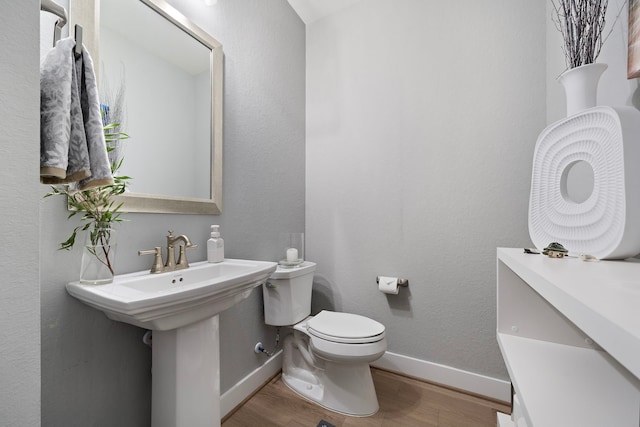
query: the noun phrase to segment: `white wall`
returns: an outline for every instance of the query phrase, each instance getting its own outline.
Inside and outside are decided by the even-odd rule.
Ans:
[[[545,122],[545,3],[505,0],[483,1],[367,0],[307,25],[307,97],[306,212],[307,258],[318,263],[314,291],[315,309],[330,308],[366,315],[387,325],[388,351],[501,379],[508,378],[495,339],[495,250],[496,246],[530,246],[527,225],[528,199],[533,145]],[[408,279],[411,285],[397,296],[387,296],[377,291],[376,275],[400,276]]]
[[[0,65],[0,121],[2,128],[0,135],[0,156],[3,162],[0,186],[0,233],[3,237],[0,253],[0,424],[9,427],[28,427],[40,425],[40,317],[38,227],[39,179],[37,166],[39,157],[39,81],[37,48],[39,36],[38,25],[38,1],[18,2],[0,0],[0,42],[2,49]]]

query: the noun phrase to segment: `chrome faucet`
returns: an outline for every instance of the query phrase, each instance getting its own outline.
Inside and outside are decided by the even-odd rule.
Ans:
[[[186,256],[185,250],[189,248],[194,248],[198,245],[193,245],[190,240],[186,235],[173,236],[173,231],[169,229],[167,239],[167,259],[164,267],[164,271],[171,271],[189,268],[189,265]],[[182,241],[183,243],[180,247],[178,261],[175,261],[175,243]]]
[[[138,253],[139,256],[146,255],[154,255],[154,261],[151,268],[150,272],[151,274],[162,273],[164,270],[164,266],[162,260],[162,247],[156,247],[152,250],[139,250]]]
[[[162,252],[161,247],[157,247],[152,250],[138,252],[139,255],[154,255],[154,261],[150,273],[154,274],[184,269],[188,268],[189,266],[186,256],[186,249],[191,248],[195,248],[198,246],[192,244],[189,238],[185,235],[174,236],[172,230],[169,230],[169,233],[167,237],[167,256],[166,261],[163,266],[162,259]],[[184,243],[180,245],[178,261],[175,260],[175,244],[180,242]]]

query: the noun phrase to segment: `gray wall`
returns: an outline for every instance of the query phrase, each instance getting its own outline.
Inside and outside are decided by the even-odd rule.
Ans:
[[[316,291],[318,303],[379,318],[389,326],[390,350],[497,376],[505,376],[494,345],[494,246],[526,244],[526,198],[531,154],[536,135],[544,125],[539,67],[547,66],[548,92],[559,71],[557,45],[548,38],[546,60],[540,56],[541,27],[554,34],[543,5],[495,2],[506,10],[469,16],[469,1],[460,7],[460,22],[474,29],[481,23],[492,24],[497,34],[486,43],[487,27],[478,33],[458,31],[486,57],[451,68],[432,52],[440,44],[462,57],[468,47],[445,29],[421,41],[414,56],[443,71],[435,78],[445,80],[449,112],[470,102],[483,108],[496,107],[501,96],[513,112],[496,116],[491,132],[479,125],[477,134],[453,144],[449,138],[436,139],[437,123],[425,131],[424,143],[410,143],[400,130],[422,122],[422,116],[403,124],[383,119],[390,126],[383,139],[364,134],[368,127],[360,125],[339,141],[317,139],[350,123],[335,95],[324,98],[328,105],[315,113],[320,99],[318,90],[309,93],[309,158],[317,159],[308,164],[307,255],[320,263]],[[140,343],[142,330],[109,320],[65,295],[64,284],[78,277],[79,252],[56,252],[57,243],[65,238],[76,223],[67,220],[63,200],[40,200],[47,188],[37,184],[38,132],[38,2],[0,0],[0,39],[3,47],[0,62],[0,124],[0,156],[3,160],[0,207],[5,244],[0,249],[2,288],[0,303],[0,419],[8,426],[40,425],[40,361],[42,357],[42,426],[147,425],[149,418],[150,351]],[[226,45],[225,166],[224,215],[217,217],[130,215],[121,230],[119,272],[145,269],[149,261],[137,258],[135,251],[161,244],[168,228],[190,235],[201,247],[191,259],[203,259],[209,223],[222,223],[228,256],[276,260],[279,231],[300,231],[304,226],[304,27],[284,1],[221,1],[214,9],[176,0],[172,1]],[[261,299],[257,291],[246,301],[221,316],[223,392],[264,360],[250,351],[257,340],[271,342],[273,331],[262,326]],[[407,298],[394,300],[371,290],[376,273],[405,275],[413,281]],[[332,50],[347,48],[346,57],[360,53],[348,38],[309,58],[310,73],[321,58],[330,63],[327,84],[342,83],[332,73],[342,72],[357,77],[351,68],[345,71]],[[390,184],[377,181],[379,161],[370,165],[358,158],[366,150],[398,163]],[[416,169],[450,164],[428,182],[407,167],[406,156],[428,149],[436,165],[416,157]],[[378,8],[378,32],[357,22],[319,21],[319,25],[367,29],[367,36],[411,30],[390,28]],[[617,70],[625,59],[622,29],[602,54]],[[626,82],[616,70],[616,104],[628,104],[637,91],[637,80]],[[488,98],[480,98],[482,88],[496,71],[507,79],[522,73],[522,83],[507,87],[503,81],[487,88]],[[368,218],[382,208],[388,212],[359,230],[351,211]],[[411,59],[392,56],[400,44],[383,43],[379,59]],[[463,130],[484,123],[475,116],[454,117]],[[341,162],[354,140],[364,145],[346,164]],[[452,164],[457,152],[480,158],[475,169],[468,160]],[[352,170],[342,181],[319,185],[341,169]],[[336,87],[353,101],[352,84]],[[548,121],[556,119],[557,103],[550,103]],[[417,208],[405,202],[412,195],[423,204]],[[429,6],[446,8],[446,2],[423,2]],[[338,37],[326,27],[327,44]],[[390,82],[388,69],[376,88]],[[372,44],[370,39],[359,38],[362,48]],[[419,17],[443,16],[427,10]],[[319,229],[324,220],[331,227]],[[391,106],[404,107],[397,99]]]
[[[545,3],[504,0],[486,2],[466,1],[366,0],[358,3],[307,26],[307,114],[306,203],[307,257],[319,263],[316,275],[316,304],[373,317],[387,326],[388,351],[501,379],[508,378],[495,338],[496,310],[495,246],[529,246],[527,215],[532,153],[537,136],[545,123]],[[376,275],[407,277],[411,285],[395,297],[377,292]]]
[[[40,425],[40,345],[38,221],[39,186],[37,165],[39,157],[39,118],[38,27],[38,1],[17,2],[0,0],[0,42],[2,54],[0,60],[0,155],[2,161],[0,188],[0,235],[4,237],[0,249],[0,423],[4,426],[28,427]]]
[[[200,247],[190,253],[190,261],[204,260],[210,224],[220,223],[228,257],[269,260],[278,259],[279,232],[304,230],[304,209],[305,43],[304,26],[285,0],[270,1],[246,0],[222,1],[215,7],[207,7],[201,2],[173,0],[172,4],[223,43],[225,54],[224,180],[222,216],[196,216],[130,214],[119,228],[118,273],[147,269],[151,260],[137,257],[137,250],[162,245],[168,228],[188,235]],[[108,320],[103,314],[80,303],[67,295],[63,285],[78,278],[80,251],[56,251],[58,243],[64,240],[77,223],[66,219],[65,200],[50,198],[41,202],[42,380],[42,424],[48,426],[144,426],[150,422],[150,349],[141,343],[143,329]],[[225,391],[265,361],[264,357],[253,353],[256,341],[272,343],[274,331],[263,325],[261,294],[259,288],[245,301],[220,316],[221,356],[221,391]],[[24,169],[35,170],[36,159],[19,164]],[[43,195],[47,187],[40,186],[30,192]],[[28,124],[37,129],[37,115]]]

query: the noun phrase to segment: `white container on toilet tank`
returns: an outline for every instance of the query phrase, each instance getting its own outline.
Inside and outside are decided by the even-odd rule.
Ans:
[[[265,323],[274,326],[294,325],[311,314],[311,300],[313,280],[313,274],[316,268],[316,263],[306,261],[296,267],[286,268],[279,265],[266,284],[262,286],[263,292],[265,315]]]

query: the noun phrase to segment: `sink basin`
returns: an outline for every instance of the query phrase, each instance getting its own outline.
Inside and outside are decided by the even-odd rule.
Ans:
[[[254,288],[267,281],[268,277],[276,270],[277,264],[273,262],[227,259],[220,263],[198,262],[183,270],[152,275],[147,271],[115,276],[113,283],[102,285],[89,285],[76,282],[67,284],[67,292],[90,306],[102,311],[111,319],[153,330],[152,353],[152,427],[200,426],[220,427],[219,313],[248,297]]]
[[[246,298],[255,287],[265,282],[271,273],[275,271],[277,264],[272,262],[231,259],[227,259],[220,263],[196,262],[187,269],[157,274],[151,274],[146,271],[115,276],[113,283],[102,285],[90,285],[74,282],[67,284],[67,291],[73,296],[93,307],[104,312],[111,319],[131,324],[142,328],[163,331],[179,328],[214,316]]]

